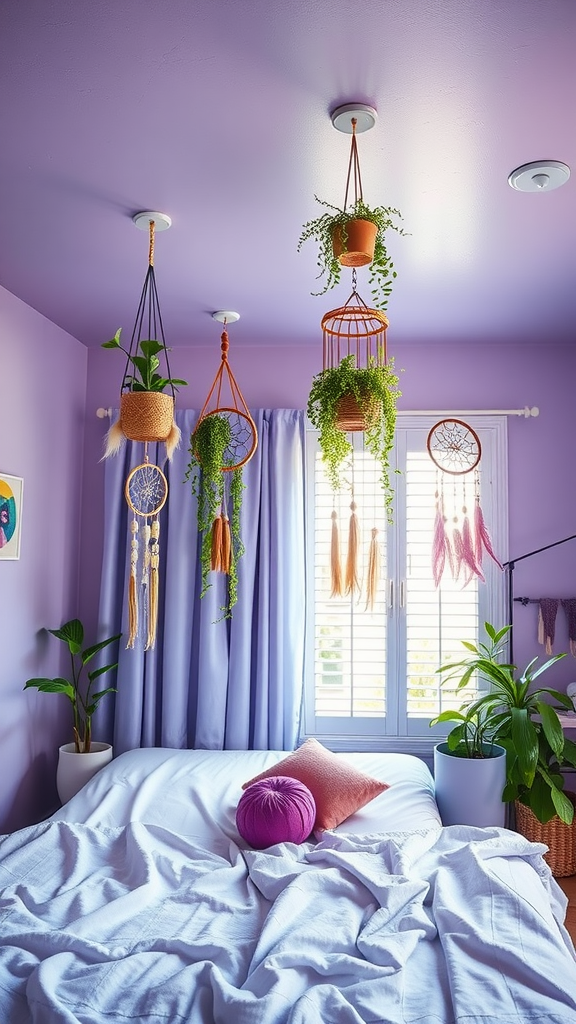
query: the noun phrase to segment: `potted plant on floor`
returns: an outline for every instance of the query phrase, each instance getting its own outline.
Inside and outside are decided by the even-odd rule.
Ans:
[[[75,793],[105,764],[112,759],[113,751],[111,744],[92,741],[92,718],[104,696],[116,692],[116,687],[110,687],[94,692],[93,686],[96,680],[117,667],[117,661],[88,671],[86,667],[99,652],[120,639],[122,634],[117,634],[83,649],[84,637],[84,627],[79,619],[72,619],[57,629],[48,629],[50,633],[67,645],[70,656],[71,670],[69,679],[61,677],[50,678],[42,677],[27,680],[23,689],[34,688],[42,692],[63,694],[71,701],[73,716],[73,742],[60,746],[57,776],[57,789],[63,804]]]
[[[354,353],[344,357],[337,366],[327,367],[314,376],[308,399],[307,414],[312,424],[319,432],[319,443],[329,482],[334,490],[338,491],[342,484],[342,471],[346,461],[353,451],[353,446],[347,435],[350,425],[341,421],[343,404],[351,397],[362,411],[364,422],[360,429],[364,430],[365,446],[379,464],[380,478],[389,519],[391,522],[393,490],[391,486],[389,458],[393,446],[397,409],[397,401],[401,394],[398,388],[399,379],[394,371],[394,359],[378,366],[373,358],[367,367],[357,367]]]
[[[310,238],[318,247],[317,263],[319,280],[324,279],[322,289],[311,294],[320,296],[340,283],[342,266],[356,266],[369,265],[369,282],[375,307],[384,310],[392,290],[393,282],[397,276],[386,246],[386,232],[392,230],[402,235],[406,233],[396,221],[402,217],[397,209],[380,206],[370,206],[360,197],[343,209],[314,197],[325,208],[323,214],[304,223],[298,243],[298,252]]]
[[[122,381],[119,418],[111,427],[108,433],[105,457],[116,454],[120,448],[125,438],[135,441],[146,442],[165,441],[169,459],[180,441],[180,432],[174,421],[174,392],[180,386],[186,386],[188,381],[161,374],[160,369],[160,355],[167,352],[166,344],[154,339],[144,339],[139,341],[133,352],[121,346],[121,327],[112,339],[102,344],[103,348],[121,350],[126,356],[126,370]]]
[[[554,688],[534,688],[534,681],[566,654],[558,654],[536,668],[538,658],[534,658],[520,675],[516,667],[504,661],[510,625],[498,630],[489,623],[485,623],[488,644],[463,643],[470,655],[460,662],[444,665],[437,671],[445,675],[444,682],[459,678],[457,689],[465,688],[475,674],[491,685],[489,692],[465,702],[459,710],[443,712],[429,724],[456,723],[445,743],[439,745],[439,756],[435,753],[435,772],[443,754],[454,760],[454,770],[439,767],[440,799],[444,798],[443,789],[458,785],[463,776],[463,759],[480,762],[490,756],[490,746],[497,744],[506,751],[505,784],[501,793],[502,803],[515,801],[517,809],[527,808],[542,825],[556,818],[567,825],[572,823],[575,807],[564,791],[563,766],[576,766],[576,745],[564,736],[556,709],[573,708],[570,697]],[[470,790],[465,799],[470,802]]]

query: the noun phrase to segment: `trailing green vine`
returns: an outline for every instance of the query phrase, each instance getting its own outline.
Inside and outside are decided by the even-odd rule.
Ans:
[[[398,389],[399,378],[394,371],[394,359],[389,360],[386,365],[378,366],[372,358],[368,367],[358,369],[355,364],[355,356],[351,354],[343,358],[338,366],[320,371],[313,379],[307,407],[308,418],[319,433],[319,442],[330,486],[336,491],[341,489],[343,464],[352,453],[353,447],[346,433],[336,426],[339,400],[351,393],[360,405],[380,403],[380,414],[375,417],[364,432],[365,447],[379,464],[381,485],[383,489],[388,520],[392,523],[392,500],[394,491],[390,483],[389,455],[393,447],[397,411],[396,406],[401,393]]]
[[[379,206],[370,208],[362,199],[358,199],[344,211],[322,200],[315,196],[316,201],[326,208],[320,216],[305,223],[302,229],[297,248],[299,252],[304,243],[312,238],[318,246],[317,266],[319,271],[317,280],[324,278],[322,290],[310,294],[317,295],[324,294],[340,282],[342,267],[333,250],[333,236],[336,229],[340,229],[344,243],[347,239],[346,226],[351,220],[360,219],[367,220],[375,224],[377,228],[374,254],[369,271],[369,282],[375,307],[384,310],[392,290],[393,282],[397,275],[385,244],[385,231],[393,230],[402,235],[407,233],[396,223],[394,218],[402,219],[400,212],[396,209]]]
[[[201,554],[201,589],[200,598],[204,597],[211,585],[209,577],[212,566],[212,532],[215,520],[230,509],[231,554],[228,576],[228,601],[221,609],[225,618],[231,617],[231,610],[237,601],[238,578],[237,563],[245,549],[240,536],[240,521],[243,489],[242,469],[227,470],[226,451],[231,441],[232,431],[228,418],[217,414],[210,414],[201,419],[192,435],[189,450],[190,457],[185,477],[191,484],[193,495],[197,496],[198,512],[198,531],[202,533]]]

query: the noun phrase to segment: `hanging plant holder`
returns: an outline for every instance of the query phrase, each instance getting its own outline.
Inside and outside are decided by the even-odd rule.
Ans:
[[[148,265],[128,350],[123,348],[120,340],[121,328],[111,341],[104,343],[103,347],[121,349],[127,357],[121,385],[120,412],[117,422],[112,425],[108,434],[105,456],[116,454],[125,439],[145,443],[165,442],[169,460],[180,441],[180,431],[174,419],[176,385],[187,384],[183,380],[172,379],[155,276],[154,259],[156,219],[164,218],[163,228],[170,225],[169,219],[160,214],[141,214],[134,218],[139,227],[147,226],[149,233]]]
[[[342,266],[359,267],[368,265],[373,261],[378,227],[371,221],[360,217],[346,220],[345,224],[335,225],[332,235],[332,240],[334,256]],[[347,211],[351,177],[354,184],[354,209],[358,209],[358,204],[364,204],[356,132],[357,118],[351,117],[352,132],[350,153],[343,210]]]
[[[437,588],[447,568],[455,581],[460,580],[466,587],[474,578],[486,582],[482,566],[484,551],[503,569],[502,565],[495,555],[480,504],[480,486],[479,467],[482,452],[480,439],[472,427],[461,419],[445,418],[434,425],[428,434],[427,443],[428,454],[436,467],[435,516],[432,552],[432,569],[434,581]],[[473,500],[474,508],[472,516],[469,509]]]
[[[229,340],[224,316],[225,326],[221,336],[221,362],[190,440],[190,459],[186,475],[198,500],[198,529],[203,535],[201,555],[202,577],[201,598],[210,587],[209,576],[210,571],[222,572],[228,576],[228,600],[222,611],[228,618],[237,599],[237,563],[244,550],[240,532],[240,515],[243,487],[242,470],[254,453],[258,444],[257,430],[228,361]]]

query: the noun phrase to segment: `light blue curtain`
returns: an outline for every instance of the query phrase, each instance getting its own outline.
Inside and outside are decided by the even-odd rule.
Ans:
[[[143,460],[143,445],[128,443],[120,454],[105,463],[105,531],[99,620],[101,629],[121,630],[117,693],[98,726],[113,740],[115,753],[142,746],[219,749],[293,749],[297,741],[303,682],[305,610],[304,480],[304,412],[279,409],[252,412],[259,436],[256,452],[244,468],[241,531],[246,553],[238,561],[238,599],[230,619],[219,621],[225,600],[226,576],[211,572],[212,587],[200,601],[200,537],[197,530],[196,500],[185,477],[189,439],[199,416],[195,411],[177,412],[176,420],[182,431],[182,444],[170,463],[165,463],[164,446],[149,446],[149,458],[163,468],[170,488],[167,502],[160,514],[160,592],[158,634],[155,649],[145,652],[139,640],[135,649],[125,650],[130,547],[129,515],[123,487],[131,468]]]

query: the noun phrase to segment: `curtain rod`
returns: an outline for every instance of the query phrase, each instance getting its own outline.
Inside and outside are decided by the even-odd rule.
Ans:
[[[539,408],[526,406],[522,409],[494,410],[452,410],[448,412],[445,410],[397,410],[397,416],[420,415],[434,415],[446,417],[451,416],[475,416],[498,415],[521,416],[526,418],[539,416]],[[112,408],[105,408],[101,407],[96,410],[96,416],[101,419],[107,418],[111,418],[112,412]]]
[[[520,416],[527,418],[539,416],[539,408],[526,406],[521,409],[500,409],[486,410],[482,409],[470,410],[405,410],[397,409],[397,416],[408,415],[436,415],[448,418],[452,416],[476,416],[497,415]]]

